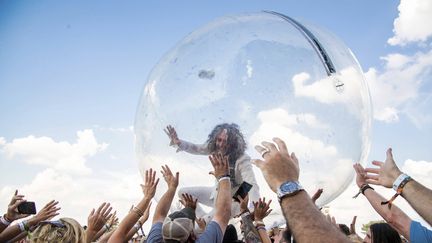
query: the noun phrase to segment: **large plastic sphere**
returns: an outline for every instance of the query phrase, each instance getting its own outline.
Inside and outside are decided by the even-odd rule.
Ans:
[[[363,163],[368,153],[370,142],[371,109],[369,92],[361,69],[352,52],[335,36],[324,29],[272,12],[261,12],[221,17],[188,35],[163,57],[150,74],[144,88],[137,110],[135,125],[136,147],[141,171],[151,168],[159,170],[161,165],[167,164],[175,171],[180,171],[180,186],[214,186],[214,179],[207,173],[213,169],[207,157],[180,152],[169,145],[170,140],[163,130],[169,124],[173,125],[181,139],[200,144],[204,143],[212,129],[219,123],[235,123],[239,125],[248,143],[247,153],[253,158],[262,158],[253,148],[263,140],[270,141],[274,137],[280,137],[285,141],[290,152],[295,152],[300,162],[300,182],[311,196],[320,187],[325,191],[316,203],[326,205],[344,191],[354,176],[352,164],[356,162]],[[262,196],[275,199],[275,194],[270,190],[258,168],[254,168]],[[165,191],[165,183],[161,176],[156,201]]]

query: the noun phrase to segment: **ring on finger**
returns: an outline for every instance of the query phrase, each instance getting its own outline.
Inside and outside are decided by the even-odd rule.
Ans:
[[[265,149],[261,151],[261,156],[264,157],[265,155],[266,154],[270,152],[268,149]]]

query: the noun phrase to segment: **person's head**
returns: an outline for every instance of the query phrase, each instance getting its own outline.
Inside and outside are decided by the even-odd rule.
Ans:
[[[245,152],[246,148],[246,143],[244,139],[243,134],[241,133],[238,125],[233,123],[232,124],[224,123],[216,126],[208,136],[207,142],[210,153],[219,152],[225,155],[229,155],[230,159],[237,159]]]
[[[400,243],[402,242],[400,236],[397,231],[392,228],[389,224],[385,223],[376,223],[371,225],[370,225],[369,229],[363,241],[363,242],[368,243]]]
[[[55,242],[83,243],[86,242],[85,235],[85,231],[81,225],[75,220],[71,218],[62,218],[55,221],[42,221],[32,234],[30,238],[30,243]]]
[[[176,242],[184,242],[193,241],[194,239],[193,228],[194,230],[195,211],[191,208],[187,207],[173,213],[166,217],[163,223],[162,230],[162,235],[165,243]]]
[[[349,235],[350,234],[350,230],[347,225],[343,224],[338,224],[339,228],[345,235]]]
[[[242,242],[238,240],[238,237],[236,228],[231,224],[228,224],[224,234],[223,241],[221,242],[226,243],[231,243]]]

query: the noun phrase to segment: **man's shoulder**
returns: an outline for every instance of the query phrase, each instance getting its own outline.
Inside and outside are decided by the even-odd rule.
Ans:
[[[418,242],[431,242],[432,240],[432,231],[423,226],[418,222],[413,220],[411,223],[410,230],[410,238],[411,242],[415,243]]]
[[[158,223],[154,223],[151,228],[147,238],[147,243],[157,243],[162,242],[163,239],[162,234],[162,222],[156,222]]]

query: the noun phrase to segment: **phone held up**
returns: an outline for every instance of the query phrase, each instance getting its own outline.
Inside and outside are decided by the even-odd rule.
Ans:
[[[233,199],[238,202],[239,202],[238,196],[240,196],[243,200],[251,189],[252,187],[252,185],[244,181],[239,187],[238,189],[233,196]]]
[[[25,201],[27,202],[22,202],[22,203],[18,205],[18,212],[22,214],[36,214],[36,209],[35,202]]]

